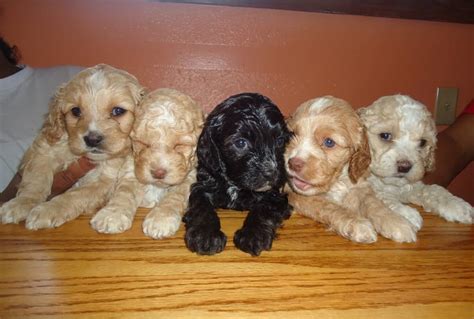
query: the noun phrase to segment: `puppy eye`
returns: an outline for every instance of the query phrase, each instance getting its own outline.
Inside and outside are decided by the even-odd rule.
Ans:
[[[81,114],[81,109],[78,107],[73,107],[71,110],[71,112],[73,116],[78,118],[80,117],[82,113]]]
[[[126,111],[125,109],[117,106],[113,108],[111,112],[111,115],[115,117],[115,116],[119,116],[125,113]]]
[[[384,133],[380,133],[379,135],[382,140],[387,141],[391,141],[392,139],[392,135],[391,133],[383,132]]]
[[[244,139],[237,139],[234,143],[235,147],[239,149],[244,149],[248,144],[246,140]]]
[[[425,139],[421,139],[419,145],[422,149],[424,146],[426,146],[427,140]]]
[[[336,145],[335,141],[330,138],[326,138],[323,143],[324,145],[325,146],[329,148],[331,148],[335,146]]]
[[[283,137],[278,137],[276,141],[276,143],[277,147],[281,147],[284,146],[285,142],[285,138]]]

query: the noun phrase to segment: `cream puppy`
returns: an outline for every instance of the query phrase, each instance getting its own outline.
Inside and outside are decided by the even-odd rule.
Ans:
[[[436,185],[425,185],[421,180],[426,172],[432,171],[435,166],[436,128],[431,114],[423,104],[405,95],[394,95],[382,97],[366,108],[358,109],[361,119],[367,129],[372,159],[370,169],[372,174],[368,179],[375,191],[377,196],[393,211],[409,220],[418,231],[422,226],[422,217],[416,209],[405,204],[413,204],[422,206],[425,211],[434,213],[450,221],[456,221],[462,223],[472,223],[474,213],[473,208],[470,204],[450,193],[443,187]]]
[[[408,221],[390,211],[375,195],[366,179],[369,174],[370,154],[365,130],[356,113],[348,103],[343,100],[329,96],[308,100],[300,106],[288,120],[288,127],[295,133],[286,150],[285,157],[290,189],[289,200],[296,212],[326,224],[342,236],[357,242],[368,243],[376,241],[378,233],[393,240],[401,242],[412,242],[416,240],[416,232]]]
[[[132,132],[133,148],[133,156],[129,157],[121,172],[120,177],[113,195],[108,205],[98,212],[91,221],[92,227],[102,233],[115,233],[122,232],[130,228],[138,206],[152,208],[146,217],[143,224],[143,231],[147,236],[157,239],[172,236],[179,228],[182,216],[187,204],[190,186],[196,179],[195,163],[195,147],[203,125],[204,115],[201,109],[189,96],[172,89],[160,89],[146,95],[136,115],[136,121]]]
[[[102,64],[82,71],[69,82],[58,89],[49,106],[49,113],[38,136],[25,154],[20,167],[22,178],[16,198],[4,204],[0,209],[1,223],[17,223],[25,219],[27,229],[35,229],[57,227],[85,212],[93,211],[105,204],[127,155],[131,153],[131,141],[129,136],[135,116],[136,108],[145,92],[134,77],[127,72]],[[81,156],[85,156],[97,166],[79,180],[75,187],[47,202],[46,200],[50,192],[54,174],[64,169]]]

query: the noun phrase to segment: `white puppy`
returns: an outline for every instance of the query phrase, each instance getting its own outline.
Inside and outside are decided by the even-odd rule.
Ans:
[[[362,121],[367,128],[372,160],[370,168],[372,174],[368,180],[372,185],[377,195],[390,209],[406,218],[419,230],[422,225],[422,218],[417,210],[404,204],[413,204],[422,206],[425,211],[435,213],[449,221],[455,221],[463,223],[472,223],[474,211],[470,204],[452,194],[444,188],[438,185],[425,185],[421,180],[426,172],[432,171],[435,165],[436,129],[431,114],[423,104],[405,95],[394,95],[380,98],[371,105],[358,111]]]

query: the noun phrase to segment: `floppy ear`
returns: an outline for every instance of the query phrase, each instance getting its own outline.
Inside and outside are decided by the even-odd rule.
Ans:
[[[430,114],[429,117],[429,122],[426,128],[429,134],[428,144],[426,148],[427,155],[425,157],[424,161],[425,171],[427,172],[431,172],[435,170],[435,157],[437,142],[437,131],[435,122],[432,118]]]
[[[131,89],[132,95],[136,105],[138,106],[149,91],[148,89],[138,84],[134,85],[133,85]]]
[[[57,90],[51,100],[49,104],[49,111],[42,128],[42,133],[45,137],[47,141],[50,145],[57,143],[61,138],[65,133],[66,135],[64,116],[62,112],[64,100],[65,85],[61,85]]]
[[[351,180],[354,184],[368,171],[371,160],[370,152],[367,135],[365,128],[362,128],[361,136],[360,141],[355,147],[355,151],[352,156],[349,163],[349,176]]]
[[[197,153],[199,165],[205,168],[209,172],[215,174],[221,174],[225,172],[225,168],[224,164],[221,159],[221,155],[218,147],[215,141],[215,138],[217,134],[217,127],[219,124],[215,123],[219,120],[215,117],[209,124],[209,122],[205,125],[203,130],[199,138],[197,149]]]
[[[430,146],[432,145],[428,146],[428,152],[429,152],[427,157],[425,160],[425,171],[427,172],[431,172],[435,170],[435,162],[436,164],[435,158],[435,154],[436,146]]]

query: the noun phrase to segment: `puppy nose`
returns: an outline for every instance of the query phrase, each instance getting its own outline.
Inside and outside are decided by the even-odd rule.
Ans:
[[[397,168],[399,173],[408,173],[411,169],[412,167],[412,163],[410,161],[406,160],[400,160],[402,161],[397,161]]]
[[[157,179],[162,179],[166,176],[167,172],[165,169],[164,169],[161,168],[157,169],[153,171],[151,171],[152,176]]]
[[[288,163],[289,164],[289,168],[294,171],[297,172],[302,171],[300,170],[304,167],[305,163],[303,160],[297,157],[294,157],[290,159]]]
[[[83,137],[83,138],[85,142],[88,147],[95,147],[99,145],[103,140],[104,137],[100,134],[96,132],[90,132],[90,133]]]

